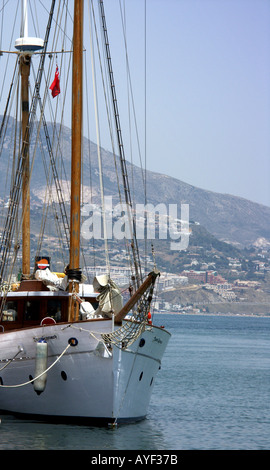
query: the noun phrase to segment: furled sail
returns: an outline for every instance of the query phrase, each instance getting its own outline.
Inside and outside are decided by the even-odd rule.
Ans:
[[[99,306],[96,312],[96,315],[100,314],[101,315],[110,318],[112,317],[112,314],[116,314],[122,309],[123,305],[123,301],[121,293],[119,289],[115,283],[110,279],[108,275],[102,275],[94,278],[93,285],[94,290],[100,294],[97,298],[99,302]]]

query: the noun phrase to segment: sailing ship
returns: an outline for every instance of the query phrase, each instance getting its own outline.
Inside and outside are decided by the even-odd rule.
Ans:
[[[120,126],[103,0],[99,0],[99,9],[103,33],[118,139],[125,199],[129,212],[132,230],[132,239],[128,241],[133,260],[128,298],[123,302],[123,296],[107,270],[101,275],[95,277],[91,285],[87,284],[81,265],[80,225],[81,195],[82,113],[83,89],[82,77],[83,61],[83,0],[74,0],[73,36],[72,135],[70,221],[63,224],[62,238],[68,237],[69,251],[65,272],[61,273],[51,271],[51,259],[43,255],[35,257],[35,267],[31,269],[30,254],[30,185],[31,167],[29,153],[38,104],[41,110],[40,127],[47,129],[40,92],[45,60],[55,55],[47,48],[56,2],[52,0],[44,39],[28,37],[27,0],[22,0],[22,19],[21,36],[16,42],[16,69],[21,79],[21,132],[22,140],[14,168],[11,187],[0,241],[1,261],[0,381],[0,411],[43,419],[113,424],[140,420],[145,418],[154,384],[170,335],[164,328],[152,325],[151,312],[155,284],[160,272],[154,267],[145,278],[142,273],[132,212],[132,207]],[[66,216],[50,138],[46,131],[47,141],[60,210]],[[20,249],[18,239],[20,232],[20,218],[22,238],[22,262],[20,280],[12,282],[9,265],[13,265]],[[33,55],[40,60],[31,104],[29,98],[29,77]],[[56,97],[60,91],[57,69],[51,89]],[[2,119],[1,135],[5,126],[6,113]],[[19,200],[22,199],[22,209],[19,213]]]

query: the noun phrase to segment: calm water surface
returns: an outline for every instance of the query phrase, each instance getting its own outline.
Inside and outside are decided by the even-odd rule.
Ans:
[[[209,316],[175,315],[156,315],[154,319],[156,324],[165,326],[172,334],[154,389],[147,419],[140,423],[120,426],[115,429],[108,429],[69,425],[40,423],[32,420],[21,420],[12,416],[0,414],[0,450],[10,450],[23,449],[52,450],[56,449],[83,450],[223,450],[239,449],[248,450],[269,450],[270,444],[270,317]]]

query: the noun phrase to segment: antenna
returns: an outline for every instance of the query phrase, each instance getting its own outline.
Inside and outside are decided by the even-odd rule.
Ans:
[[[43,48],[44,42],[42,39],[33,37],[28,37],[28,13],[27,0],[21,0],[22,9],[21,30],[21,37],[15,40],[15,47],[19,52],[24,53],[30,54],[35,52]]]

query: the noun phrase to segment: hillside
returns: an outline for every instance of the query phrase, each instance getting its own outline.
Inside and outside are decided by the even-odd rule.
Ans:
[[[155,206],[162,202],[168,207],[171,204],[177,204],[178,210],[178,217],[181,218],[181,204],[189,204],[189,213],[190,219],[199,223],[206,231],[217,239],[221,241],[225,241],[237,247],[242,248],[255,243],[258,238],[264,238],[270,242],[270,208],[235,196],[207,191],[188,184],[178,179],[147,170],[147,202]],[[40,150],[38,148],[33,170],[31,191],[32,207],[41,207],[46,189],[46,182],[44,177],[43,166]],[[102,157],[104,172],[104,185],[107,195],[117,197],[117,182],[114,159],[111,153],[102,148]],[[0,197],[4,196],[3,192],[6,185],[6,168],[10,162],[11,144],[11,134],[14,121],[10,118],[6,135],[4,139],[2,155],[0,161]],[[96,144],[90,142],[91,159],[92,201],[100,204],[99,193],[99,176]],[[66,173],[61,169],[60,175],[65,187],[68,187],[68,180],[70,180],[70,172],[69,167],[71,138],[70,129],[64,127],[63,131],[62,144],[63,149],[62,154],[66,169]],[[128,173],[132,173],[135,199],[135,203],[144,203],[144,190],[141,175],[141,169],[127,162]],[[89,175],[89,158],[86,152],[89,147],[88,139],[84,139],[84,149],[85,156],[83,170],[84,175]],[[85,177],[84,182],[85,203],[90,201],[90,192],[88,188],[88,182]],[[48,154],[44,137],[42,147],[47,160]],[[51,129],[49,123],[47,128]]]
[[[270,302],[269,281],[266,287],[263,282],[262,288],[257,290],[251,289],[247,289],[241,293],[241,300],[229,301],[223,299],[215,292],[207,290],[202,286],[196,285],[190,285],[186,287],[181,287],[165,292],[163,292],[161,298],[172,305],[183,306],[183,312],[192,313],[198,310],[202,313],[218,313],[231,314],[270,315]],[[172,306],[170,310],[174,310]]]

